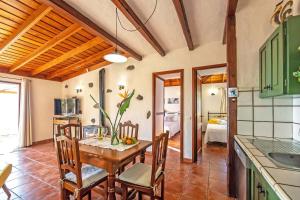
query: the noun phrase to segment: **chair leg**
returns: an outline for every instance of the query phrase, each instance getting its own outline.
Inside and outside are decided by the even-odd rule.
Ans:
[[[127,200],[128,191],[126,186],[122,184],[121,189],[122,187],[122,200]]]
[[[64,188],[61,188],[61,200],[65,200],[68,199],[68,195],[67,197],[68,193]]]
[[[161,199],[164,200],[164,189],[165,181],[163,176],[161,183]]]
[[[8,200],[10,198],[11,194],[9,190],[5,184],[2,186],[2,187],[4,191],[8,197]]]
[[[138,200],[142,200],[142,192],[138,192]]]
[[[91,190],[88,194],[88,200],[92,200],[92,193]]]

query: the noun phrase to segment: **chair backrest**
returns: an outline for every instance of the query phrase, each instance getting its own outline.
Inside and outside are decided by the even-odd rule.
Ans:
[[[61,180],[64,180],[66,173],[71,172],[75,174],[76,176],[76,183],[78,188],[82,188],[82,184],[81,169],[82,165],[80,161],[79,148],[78,139],[76,138],[72,138],[72,140],[69,136],[65,135],[61,135],[57,134],[55,137],[55,144],[57,156],[58,164],[60,175]]]
[[[83,138],[82,125],[81,123],[77,123],[79,124],[74,124],[58,125],[57,127],[58,131],[57,129],[59,135],[65,135],[71,138],[74,137],[78,138],[76,139],[81,139]],[[72,132],[74,129],[75,135],[72,134]]]
[[[169,132],[167,130],[167,132],[155,137],[155,139],[152,148],[152,165],[151,182],[151,186],[153,186],[157,177],[158,173],[158,170],[161,170],[162,172],[165,170],[165,166],[167,153],[167,149],[169,136]]]
[[[136,137],[134,138],[138,139],[138,132],[139,126],[140,125],[136,124],[135,125],[130,122],[132,121],[126,121],[128,122],[120,123],[119,126],[119,138],[121,138],[121,139],[125,137]]]

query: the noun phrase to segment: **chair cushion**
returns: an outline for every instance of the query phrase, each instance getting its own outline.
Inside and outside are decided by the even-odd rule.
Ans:
[[[107,176],[107,174],[106,170],[89,165],[84,165],[81,170],[82,177],[83,187],[84,188],[88,187],[101,179]],[[68,172],[70,173],[65,174],[65,179],[72,182],[77,183],[76,179],[76,175],[72,172]]]
[[[2,166],[0,168],[0,188],[1,188],[10,174],[12,170],[12,165],[10,164],[6,164],[8,165]]]
[[[152,167],[153,166],[142,163],[136,163],[131,167],[120,174],[119,179],[125,182],[131,183],[137,185],[148,187],[151,187],[151,177]],[[156,178],[160,175],[161,171],[161,169],[159,168],[156,174]]]

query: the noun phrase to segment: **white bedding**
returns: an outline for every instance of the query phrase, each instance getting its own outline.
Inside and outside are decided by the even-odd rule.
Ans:
[[[227,143],[227,124],[209,124],[208,122],[204,138],[204,143],[207,144],[209,142],[216,142]]]
[[[178,114],[178,113],[174,114],[167,114],[164,119],[164,131],[169,131],[169,137],[172,137],[173,136],[180,131],[180,118]]]

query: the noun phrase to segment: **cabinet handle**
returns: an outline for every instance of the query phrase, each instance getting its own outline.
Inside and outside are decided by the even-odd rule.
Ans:
[[[257,188],[259,193],[262,194],[263,194],[264,197],[266,193],[264,188],[262,187],[260,183],[258,183],[256,188]]]

